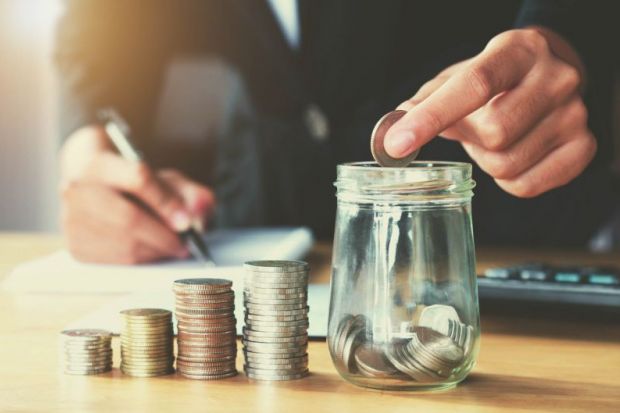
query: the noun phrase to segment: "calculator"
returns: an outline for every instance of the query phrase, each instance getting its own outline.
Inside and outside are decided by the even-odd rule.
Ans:
[[[541,263],[530,263],[521,265],[508,267],[490,268],[478,277],[478,290],[480,299],[494,299],[539,302],[550,302],[566,304],[620,308],[620,268],[580,267],[565,267],[549,265]]]

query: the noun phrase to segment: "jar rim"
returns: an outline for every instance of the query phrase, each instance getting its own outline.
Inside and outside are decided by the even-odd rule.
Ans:
[[[472,179],[472,164],[464,162],[440,161],[425,160],[411,162],[407,167],[381,167],[375,162],[370,161],[345,163],[338,165],[336,185],[338,199],[372,200],[376,201],[389,200],[413,200],[418,201],[442,199],[471,198],[475,183]]]
[[[402,167],[381,167],[377,162],[373,161],[350,162],[339,164],[337,168],[345,168],[351,170],[366,170],[369,168],[379,168],[387,170],[392,170],[396,171],[409,170],[414,168],[420,170],[425,170],[423,169],[431,170],[454,169],[471,169],[471,164],[466,162],[448,161],[435,161],[431,160],[425,161],[420,160],[418,161],[413,161],[406,166]]]

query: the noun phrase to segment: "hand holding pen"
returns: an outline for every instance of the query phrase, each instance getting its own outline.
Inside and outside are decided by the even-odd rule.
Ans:
[[[139,155],[134,159],[126,159],[117,152],[103,126],[91,125],[76,131],[65,143],[61,151],[61,162],[62,222],[69,249],[77,259],[90,262],[134,264],[170,258],[187,258],[190,254],[188,247],[177,233],[189,231],[196,218],[207,217],[214,207],[214,196],[210,189],[173,170],[154,170],[138,159]]]

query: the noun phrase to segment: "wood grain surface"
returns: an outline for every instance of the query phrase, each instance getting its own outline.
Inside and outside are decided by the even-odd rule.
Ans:
[[[111,373],[95,376],[68,376],[59,371],[58,332],[68,323],[108,301],[113,296],[75,295],[10,294],[0,291],[0,412],[181,412],[190,411],[213,412],[402,412],[620,412],[620,323],[618,314],[569,310],[555,306],[514,306],[503,303],[482,304],[482,346],[478,363],[467,380],[454,389],[438,392],[382,392],[358,388],[342,380],[333,367],[325,343],[320,341],[309,343],[311,377],[302,380],[280,383],[260,383],[248,381],[243,374],[231,379],[209,382],[193,381],[174,375],[148,379],[124,377],[116,367]],[[537,260],[560,263],[620,263],[619,255],[595,256],[579,251],[538,251],[483,249],[478,254],[480,272],[488,266]],[[59,237],[34,234],[0,234],[0,280],[18,263],[59,248],[63,244]],[[308,259],[313,269],[313,282],[329,282],[330,246],[321,244],[315,247]],[[118,366],[118,339],[114,338],[115,366]],[[240,355],[237,367],[243,366]]]

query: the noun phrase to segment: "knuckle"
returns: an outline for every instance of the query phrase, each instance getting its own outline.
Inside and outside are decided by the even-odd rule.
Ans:
[[[584,103],[581,99],[574,99],[568,106],[566,114],[566,117],[570,123],[574,125],[585,126],[588,121],[588,112],[586,107]]]
[[[491,99],[493,94],[493,74],[491,69],[481,66],[477,66],[470,69],[467,73],[467,77],[466,81],[476,96],[481,100],[487,101]]]
[[[549,52],[549,48],[547,40],[544,35],[535,29],[523,29],[517,31],[518,35],[515,39],[515,41],[527,48],[529,50],[535,52]]]
[[[414,103],[412,99],[410,99],[408,100],[403,102],[396,108],[399,110],[403,110],[408,111],[414,108],[416,104],[417,103]]]
[[[513,174],[513,161],[506,155],[501,156],[492,156],[485,160],[485,166],[486,172],[490,174],[493,178],[500,179],[505,179],[510,178]]]
[[[424,112],[424,122],[430,126],[432,130],[439,131],[443,131],[443,123],[441,115],[436,109],[428,107]]]
[[[498,151],[506,148],[509,142],[510,135],[506,123],[497,115],[487,115],[478,123],[478,133],[484,148],[493,151]]]
[[[563,64],[561,71],[562,73],[560,77],[561,79],[561,88],[567,93],[571,92],[575,90],[580,86],[581,80],[581,76],[579,70],[573,66],[567,64]]]
[[[593,159],[598,149],[598,143],[594,136],[590,133],[589,132],[586,136],[585,141],[585,153],[589,162]]]

